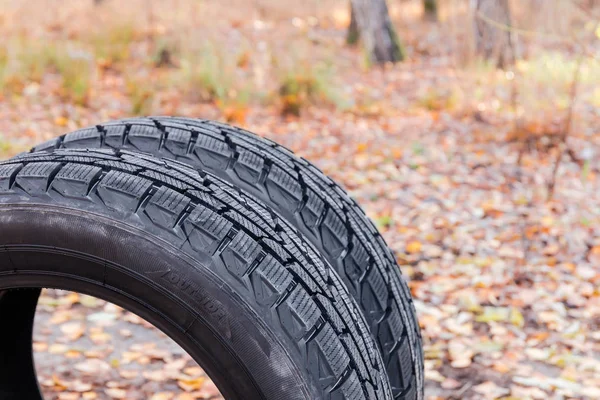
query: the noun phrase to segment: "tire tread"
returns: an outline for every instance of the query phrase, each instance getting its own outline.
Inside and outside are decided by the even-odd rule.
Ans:
[[[297,234],[291,225],[277,218],[266,208],[217,177],[201,175],[195,170],[180,163],[124,151],[58,149],[52,153],[28,153],[0,163],[0,177],[16,175],[8,189],[22,199],[28,199],[19,192],[31,194],[27,201],[49,201],[70,206],[82,204],[139,225],[143,229],[166,239],[199,258],[209,254],[215,266],[237,290],[241,296],[251,301],[281,329],[305,361],[306,367],[318,380],[326,398],[355,399],[390,399],[391,393],[381,357],[369,333],[366,322],[340,280],[319,257],[317,252]],[[138,137],[155,138],[146,130],[141,130]],[[345,383],[337,389],[334,384],[341,381]]]

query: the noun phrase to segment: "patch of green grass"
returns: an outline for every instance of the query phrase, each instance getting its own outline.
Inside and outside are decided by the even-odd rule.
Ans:
[[[8,50],[5,46],[0,46],[0,91],[4,90],[6,75],[7,77],[9,61]]]
[[[375,219],[376,224],[380,229],[383,228],[388,228],[392,226],[393,224],[393,220],[391,216],[389,215],[384,215]]]
[[[420,106],[430,111],[437,111],[452,110],[456,108],[460,99],[460,94],[456,88],[441,90],[437,88],[431,87],[419,97],[418,101]]]
[[[210,101],[214,102],[225,99],[233,88],[233,83],[234,79],[231,65],[225,62],[224,55],[208,47],[206,47],[198,51],[189,51],[182,55],[181,62],[181,68],[176,78],[179,85],[195,97],[201,101]]]
[[[136,25],[131,21],[119,21],[102,30],[94,33],[87,39],[91,46],[96,57],[104,63],[111,65],[122,62],[128,59],[130,55],[130,49],[131,45],[135,40],[138,35]]]
[[[254,92],[253,88],[248,82],[250,78],[244,68],[238,66],[239,56],[230,52],[221,51],[209,45],[205,45],[198,49],[185,49],[179,58],[180,68],[174,78],[178,86],[192,97],[199,101],[215,103],[224,114],[231,114],[232,121],[239,121],[241,115],[245,113],[248,105],[251,101],[259,98],[258,94]]]
[[[525,77],[527,81],[532,81],[546,85],[568,87],[571,85],[578,62],[576,57],[567,57],[563,54],[558,52],[545,52],[537,57],[526,60],[519,60],[517,63],[517,70]],[[587,58],[582,61],[579,79],[580,84],[600,84],[600,63],[596,60],[591,58]]]
[[[333,82],[333,70],[331,66],[324,64],[303,63],[288,71],[284,72],[280,81],[277,94],[282,105],[282,114],[300,115],[302,109],[309,104],[319,104],[332,105],[338,108],[344,108],[348,106],[348,102],[344,102]]]
[[[40,82],[44,76],[53,65],[53,57],[56,47],[49,43],[42,43],[21,39],[5,43],[0,52],[0,88],[4,91],[10,93],[20,93],[28,82]]]
[[[414,155],[424,155],[425,153],[425,148],[423,144],[419,142],[413,142],[412,146],[412,150]]]
[[[93,75],[94,64],[91,55],[79,50],[69,48],[67,43],[57,43],[39,42],[21,39],[21,40],[8,43],[0,48],[0,89],[7,93],[19,94],[28,83],[42,81],[46,73],[55,73],[61,76],[61,91],[63,96],[78,104],[86,105]]]
[[[0,137],[0,159],[4,159],[10,156],[14,152],[13,150],[13,146],[10,141],[5,140],[1,135]]]
[[[40,82],[44,76],[53,65],[53,56],[56,48],[53,44],[36,42],[23,39],[7,41],[0,49],[0,89],[7,93],[21,93],[26,84],[33,82]]]
[[[160,68],[161,67],[171,67],[175,66],[175,59],[178,58],[180,51],[179,44],[171,38],[166,38],[162,37],[158,39],[153,48],[151,58],[152,66]]]
[[[590,164],[590,160],[585,160],[581,173],[582,180],[586,180],[589,178],[590,174],[590,170],[591,168]]]
[[[592,223],[593,222],[589,219],[585,217],[582,217],[580,221],[581,224],[586,227],[590,227]]]
[[[57,49],[53,56],[52,65],[60,75],[62,80],[62,90],[65,97],[80,105],[86,105],[88,101],[95,65],[92,57],[83,53],[71,53],[65,49]]]
[[[576,57],[569,57],[557,52],[546,52],[526,60],[518,60],[515,69],[515,75],[518,80],[519,103],[529,112],[548,112],[563,111],[571,107],[571,90],[578,66],[578,61]],[[578,78],[578,100],[595,104],[593,88],[600,87],[600,62],[590,57],[582,58]]]
[[[149,79],[147,78],[143,79],[138,77],[134,77],[128,76],[126,79],[126,88],[131,104],[131,114],[137,116],[145,116],[153,114],[154,106],[155,90],[149,83]]]
[[[12,72],[15,76],[19,76],[28,81],[40,82],[45,74],[52,65],[56,46],[48,43],[42,43],[24,42],[19,44],[19,48],[16,53],[17,67]]]
[[[216,103],[226,121],[232,123],[241,123],[245,122],[251,95],[251,91],[247,89],[238,91],[233,89],[227,96],[219,100]]]

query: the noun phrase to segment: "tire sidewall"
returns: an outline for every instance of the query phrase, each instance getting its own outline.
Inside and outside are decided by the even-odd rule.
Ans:
[[[128,297],[150,316],[154,315],[164,331],[172,329],[181,333],[175,340],[200,364],[204,367],[223,393],[232,398],[304,399],[309,398],[320,398],[316,385],[304,370],[302,357],[269,328],[269,315],[259,316],[251,305],[218,274],[209,254],[194,254],[194,260],[184,252],[185,244],[179,249],[167,241],[127,223],[102,215],[73,208],[48,204],[0,204],[0,277],[9,277],[15,287],[31,285],[36,276],[42,276],[46,286],[73,290],[73,287],[62,287],[66,281],[84,281],[92,294],[109,299]]]

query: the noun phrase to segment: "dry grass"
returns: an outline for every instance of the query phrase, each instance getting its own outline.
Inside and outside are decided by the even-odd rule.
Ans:
[[[61,49],[54,52],[52,56],[52,64],[61,77],[61,92],[62,96],[78,105],[87,105],[89,97],[95,70],[95,65],[93,57],[87,52]]]
[[[127,94],[131,103],[131,114],[135,116],[145,116],[153,114],[155,101],[155,89],[152,84],[151,85],[147,76],[127,75],[125,81]]]
[[[126,61],[130,56],[130,52],[132,44],[141,35],[134,23],[130,21],[117,21],[93,32],[89,37],[83,37],[84,41],[90,44],[97,59],[102,63],[113,65]]]
[[[167,85],[173,97],[214,105],[225,120],[241,121],[251,106],[269,104],[277,106],[283,115],[299,115],[312,104],[347,110],[352,103],[357,113],[375,117],[387,107],[378,107],[386,98],[379,95],[367,100],[345,88],[351,83],[338,79],[338,72],[357,67],[361,50],[353,50],[353,65],[344,64],[343,28],[348,21],[347,2],[331,0],[291,6],[272,0],[262,0],[254,4],[239,0],[232,0],[226,18],[219,17],[224,7],[207,2],[179,0],[176,8],[165,2],[133,0],[125,6],[115,1],[107,0],[98,7],[80,4],[71,8],[52,11],[52,15],[34,9],[25,24],[22,14],[25,3],[16,2],[6,6],[4,23],[0,27],[7,40],[0,47],[0,88],[4,94],[20,96],[29,83],[40,83],[46,78],[58,80],[58,92],[65,101],[84,106],[93,104],[98,92],[98,76],[117,74],[124,82],[132,113],[141,114],[160,110],[161,105],[153,93]],[[472,85],[465,87],[443,84],[417,89],[408,107],[424,109],[431,112],[461,112],[463,103],[470,102],[476,108],[510,111],[508,93],[516,87],[522,116],[524,108],[545,111],[555,106],[564,110],[568,105],[567,89],[573,66],[572,56],[561,50],[553,52],[539,51],[557,35],[572,36],[590,32],[590,23],[584,23],[573,31],[573,24],[586,21],[586,16],[563,0],[555,7],[544,6],[538,11],[545,18],[532,18],[529,5],[515,6],[515,28],[534,35],[519,35],[523,59],[514,67],[515,81],[498,78],[494,69],[465,56],[469,51],[471,16],[463,3],[456,0],[439,0],[440,23],[421,32],[423,3],[417,0],[390,4],[390,13],[399,25],[399,33],[406,45],[409,58],[432,53],[432,43],[439,43],[439,37],[450,38],[441,51],[462,61],[456,71],[471,76]],[[582,82],[590,87],[598,75],[598,65],[587,61],[582,68]],[[582,92],[582,97],[588,104],[599,104],[600,95],[597,89]],[[336,40],[314,39],[312,30],[337,31]],[[285,43],[272,34],[283,30],[288,32]],[[548,96],[555,98],[555,104],[541,101]],[[233,35],[223,33],[233,28],[237,32]],[[492,96],[502,105],[490,104]],[[18,26],[26,26],[28,31],[19,31]]]

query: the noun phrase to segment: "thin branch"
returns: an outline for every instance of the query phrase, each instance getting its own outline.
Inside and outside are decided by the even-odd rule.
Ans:
[[[573,112],[577,95],[577,90],[584,58],[581,54],[577,59],[572,83],[570,93],[570,103],[565,121],[565,123],[558,147],[558,152],[552,173],[551,178],[548,183],[547,192],[547,200],[550,201],[553,196],[556,183],[557,173],[561,163],[566,146],[566,142],[571,130],[572,126]]]
[[[588,49],[586,45],[579,40],[576,36],[571,35],[567,36],[548,32],[542,32],[518,28],[512,25],[509,25],[499,22],[484,15],[480,10],[475,11],[475,16],[488,24],[493,26],[498,29],[508,32],[515,33],[527,37],[551,39],[557,40],[562,43],[568,43],[580,45],[584,53],[586,53],[590,58],[598,60],[598,55],[594,54],[594,52]],[[600,16],[589,14],[590,19],[596,20],[600,19]],[[598,28],[597,24],[594,31]]]
[[[578,84],[580,79],[581,71],[584,59],[584,54],[587,48],[584,44],[581,44],[579,40],[576,40],[580,45],[583,51],[577,59],[570,94],[570,105],[567,114],[563,131],[558,148],[558,152],[550,180],[548,183],[547,200],[551,200],[554,194],[558,170],[562,161],[563,155],[568,147],[566,143],[572,127],[573,112],[577,95]],[[600,27],[600,19],[596,23],[593,31],[596,32]]]
[[[475,16],[490,25],[494,26],[494,27],[507,32],[516,33],[520,35],[532,37],[542,37],[563,40],[565,38],[561,35],[541,32],[523,29],[519,28],[499,22],[484,15],[481,11],[477,10],[475,13]]]

